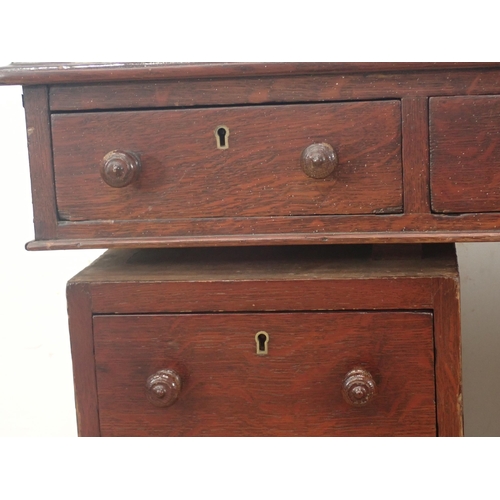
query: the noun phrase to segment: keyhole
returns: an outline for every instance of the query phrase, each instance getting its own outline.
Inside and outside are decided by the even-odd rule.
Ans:
[[[257,355],[267,355],[268,353],[268,348],[269,336],[267,332],[262,331],[257,333],[255,337],[257,348]]]
[[[219,128],[217,134],[218,132],[219,137],[219,141],[220,147],[225,147],[226,143],[225,141],[226,131],[224,128]]]
[[[217,148],[220,149],[228,149],[228,145],[229,129],[225,126],[220,126],[216,128],[215,133],[217,144]]]

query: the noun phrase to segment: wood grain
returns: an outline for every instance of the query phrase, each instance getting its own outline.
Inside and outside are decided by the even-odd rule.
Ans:
[[[152,221],[116,221],[60,222],[57,227],[57,239],[31,242],[26,247],[30,250],[38,250],[70,248],[93,248],[206,246],[322,244],[341,243],[421,243],[495,241],[500,240],[500,215],[493,213],[452,215],[426,214],[334,216],[225,218],[171,219]]]
[[[39,196],[46,192],[48,202],[34,213],[50,230],[38,233],[28,249],[247,245],[353,243],[421,243],[447,241],[500,241],[500,232],[494,135],[499,127],[488,114],[488,104],[483,105],[477,125],[475,114],[483,99],[494,101],[500,87],[500,66],[496,64],[305,64],[186,64],[136,64],[114,65],[86,64],[12,67],[9,75],[36,74],[41,78],[62,78],[72,83],[49,86],[52,121],[61,123],[61,135],[64,154],[56,165],[62,180],[56,215],[52,189],[34,186]],[[271,109],[307,109],[337,106],[340,111],[354,105],[367,106],[385,105],[395,99],[401,99],[401,111],[395,136],[392,124],[384,137],[400,147],[398,173],[380,157],[380,168],[390,167],[383,176],[359,155],[356,170],[346,170],[340,155],[340,183],[333,174],[323,181],[299,179],[291,163],[292,151],[302,140],[323,140],[338,122],[347,141],[342,148],[360,149],[368,160],[372,155],[363,139],[378,136],[378,126],[356,130],[357,116],[347,125],[332,114],[333,121],[324,116],[320,127],[310,114],[306,119],[318,126],[312,135],[299,125],[305,123],[290,114],[292,136],[290,144],[285,120],[278,124],[265,114]],[[146,113],[194,113],[186,116],[234,116],[248,109],[244,126],[251,134],[244,137],[230,130],[229,150],[212,149],[215,136],[194,120],[166,134],[161,123],[142,125],[149,138],[138,145],[155,144],[156,151],[163,155],[144,175],[122,192],[105,193],[105,183],[95,175],[92,165],[120,145],[105,142],[122,127],[127,130],[128,123],[106,123],[105,132],[98,128],[83,152],[79,138],[93,117],[107,114],[72,112],[109,109],[109,116],[153,116]],[[446,154],[440,162],[432,138],[433,174],[429,172],[428,116],[427,101],[449,103],[453,112],[447,119],[443,112],[441,142],[449,153],[479,129],[478,141],[469,148],[469,166],[455,168]],[[163,143],[174,140],[178,163],[166,168],[163,161],[168,159]],[[268,130],[269,126],[279,129],[279,146]],[[260,130],[251,127],[250,122],[262,124]],[[433,214],[430,205],[430,182],[432,189]],[[463,132],[464,122],[472,133]],[[258,109],[264,114],[254,120]],[[116,110],[137,110],[119,114]],[[458,127],[453,138],[449,132]],[[275,166],[267,170],[269,160]]]
[[[68,283],[67,290],[67,297],[74,383],[78,430],[80,436],[91,437],[100,436],[99,412],[97,395],[92,318],[92,300],[89,285],[82,283]]]
[[[248,311],[330,310],[333,306],[337,309],[365,310],[372,309],[431,309],[433,303],[430,277],[456,274],[456,264],[438,257],[421,259],[419,255],[412,254],[409,259],[379,257],[376,261],[370,258],[370,246],[315,246],[281,247],[199,249],[117,250],[106,253],[88,269],[78,274],[72,282],[92,283],[93,308],[95,313],[105,313],[115,309],[117,296],[121,313]]]
[[[25,110],[30,168],[34,219],[35,237],[39,239],[48,239],[56,237],[56,228],[57,218],[51,139],[50,118],[48,108],[48,87],[24,87],[23,96]]]
[[[436,358],[436,388],[438,396],[437,405],[438,432],[440,436],[462,436],[464,431],[463,426],[463,409],[461,355],[461,329],[459,282],[458,275],[454,278],[442,278],[434,281],[435,293],[435,309],[438,313],[434,317],[435,354]]]
[[[152,284],[140,293],[133,284],[101,284],[95,286],[94,296],[96,312],[106,312],[113,304],[112,294],[118,294],[122,297],[121,302],[122,311],[128,313],[213,311],[211,310],[240,311],[306,310],[331,310],[333,300],[338,309],[354,309],[401,308],[410,310],[433,305],[428,290],[429,284],[422,280],[417,283],[402,278],[398,283],[387,279],[379,279],[369,283],[354,283],[348,280],[320,281],[314,284],[303,280],[263,283],[259,281],[250,281],[243,283],[173,283],[168,285]],[[383,299],[375,293],[382,288],[386,295]],[[239,302],[235,304],[234,296],[239,296]],[[289,286],[291,290],[283,291],[285,285]],[[416,306],[419,301],[422,305]]]
[[[160,357],[172,346],[187,352],[186,359],[197,359],[192,350],[200,349],[219,367],[229,363],[232,378],[238,379],[244,357],[233,360],[234,349],[241,354],[241,331],[253,324],[250,362],[255,356],[255,333],[264,329],[270,335],[269,352],[272,356],[273,330],[284,324],[288,343],[294,334],[306,351],[306,365],[334,344],[336,354],[311,369],[313,373],[323,373],[343,350],[346,341],[362,346],[360,352],[399,354],[396,364],[403,363],[406,349],[421,351],[407,337],[406,324],[412,330],[414,314],[428,316],[431,339],[433,325],[438,333],[428,352],[436,351],[436,395],[431,389],[439,407],[433,409],[433,420],[440,435],[460,435],[459,414],[461,393],[459,385],[460,357],[458,270],[453,245],[424,246],[418,254],[411,246],[407,256],[378,253],[375,260],[370,246],[325,246],[196,249],[120,250],[108,251],[93,264],[70,281],[69,288],[87,290],[91,298],[92,310],[86,309],[87,318],[94,317],[101,325],[100,377],[104,380],[100,400],[108,409],[107,429],[112,433],[125,434],[137,432],[135,424],[126,423],[137,407],[125,403],[126,393],[138,397],[139,385],[127,386],[132,377],[145,377],[140,386],[145,392],[147,377],[163,369],[175,370],[181,376],[183,389],[178,400],[170,409],[183,401],[189,378],[185,363]],[[397,329],[378,327],[370,333],[357,331],[358,317],[372,317],[374,313],[407,318]],[[354,428],[341,417],[340,431],[320,424],[309,432],[318,435],[344,433],[357,435],[370,432],[366,427]],[[142,432],[156,434],[165,433],[165,420],[152,430],[147,416],[132,416],[132,422],[141,421]],[[93,333],[88,321],[85,329],[77,330],[78,342],[92,342]],[[298,359],[299,353],[291,344],[279,363]],[[280,435],[293,434],[292,427],[298,423],[284,416],[286,422]],[[205,339],[217,344],[216,356],[201,348]],[[240,433],[263,435],[267,430],[250,425]],[[347,372],[358,367],[363,360],[359,358],[340,376],[340,386]],[[391,351],[382,335],[387,335],[400,346]],[[381,387],[374,368],[365,361],[364,368],[374,375],[376,386]],[[308,379],[307,385],[319,399],[319,386]],[[165,341],[173,327],[179,334],[172,343]],[[320,318],[326,318],[333,335],[325,336],[326,329],[317,325],[326,323]],[[404,435],[404,428],[382,431],[377,432]],[[233,388],[236,395],[241,390],[225,380],[220,387]],[[196,425],[191,428],[203,435],[212,432]],[[348,311],[344,328],[335,322]],[[349,337],[337,345],[333,339],[345,334]],[[219,426],[229,425],[230,432],[238,432],[223,418]],[[278,415],[281,402],[278,398],[274,404]],[[292,388],[283,397],[287,406]],[[148,338],[155,347],[150,355]],[[223,426],[213,432],[224,435]],[[190,432],[178,427],[180,435]],[[272,332],[266,322],[270,317]],[[413,401],[417,408],[423,401]],[[280,321],[293,315],[293,320]]]
[[[178,238],[174,237],[154,238],[93,239],[86,241],[72,239],[31,241],[26,244],[26,250],[33,251],[82,249],[123,248],[176,248],[189,246],[194,247],[218,247],[222,245],[230,247],[260,245],[286,245],[309,244],[317,245],[332,244],[368,244],[372,243],[381,244],[449,243],[496,242],[500,237],[500,231],[480,232],[440,232],[384,233],[335,233],[322,236],[316,235],[310,236],[306,235],[278,234],[269,236],[231,237],[210,237]]]
[[[121,63],[46,63],[17,63],[0,69],[0,84],[23,84],[70,83],[75,81],[96,82],[138,79],[145,80],[171,78],[189,78],[234,76],[239,77],[252,75],[259,76],[263,75],[333,73],[377,71],[395,71],[402,70],[417,71],[426,69],[443,70],[466,68],[497,68],[499,63],[446,63],[426,62],[394,63],[365,63],[361,62],[351,63],[298,63],[294,62],[282,63],[181,63],[150,62],[136,63],[131,62]]]
[[[432,197],[432,207],[435,212],[457,213],[468,212],[500,212],[500,96],[479,96],[474,97],[432,98],[430,102],[431,185]]]
[[[402,98],[402,112],[403,146],[402,153],[403,159],[404,193],[404,213],[428,213],[430,209],[429,176],[429,143],[428,120],[428,99],[424,97]]]
[[[296,215],[382,213],[396,213],[402,210],[401,119],[399,101],[377,102],[187,110],[73,114],[53,115],[52,122],[57,199],[60,219],[66,220],[117,220],[213,217],[292,216]],[[136,183],[119,189],[112,188],[102,181],[99,171],[100,162],[109,152],[118,149],[133,152],[140,156],[142,170]],[[334,173],[324,179],[312,179],[303,172],[300,163],[302,151],[312,143],[331,143],[340,161]],[[225,125],[230,130],[229,149],[218,150],[214,132],[219,125]]]
[[[287,313],[281,314],[98,316],[94,318],[95,342],[101,426],[103,436],[315,436],[376,435],[431,436],[436,434],[432,315],[424,313]],[[376,378],[378,395],[365,407],[355,408],[344,402],[341,392],[344,376],[355,366],[364,366]],[[183,385],[178,401],[168,408],[157,408],[148,401],[145,388],[147,378],[160,369],[175,369],[182,378]],[[255,354],[255,333],[264,329],[269,333],[269,356],[262,357]]]
[[[102,83],[98,85],[83,85],[77,80],[68,85],[50,87],[50,110],[61,111],[182,107],[313,102],[387,99],[398,99],[406,97],[419,97],[498,93],[500,82],[500,69],[487,69],[481,68],[456,71],[386,72],[375,68],[370,72],[360,74],[345,72],[334,74],[318,74],[259,77],[249,74],[243,78],[232,78],[212,79],[208,77],[191,80],[141,81],[130,81],[122,83]]]

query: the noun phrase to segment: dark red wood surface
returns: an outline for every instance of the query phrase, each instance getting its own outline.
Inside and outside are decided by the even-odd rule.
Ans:
[[[101,433],[105,436],[315,436],[376,435],[431,436],[436,434],[432,315],[423,313],[316,313],[113,316],[94,317],[94,334]],[[173,369],[181,376],[182,388],[178,401],[168,408],[158,408],[150,403],[146,394],[146,379],[160,369]],[[364,407],[351,407],[342,398],[342,381],[347,372],[358,366],[366,368],[376,381],[378,395]],[[269,354],[261,357],[256,354],[255,334],[262,330],[269,334]]]
[[[461,337],[460,294],[458,273],[453,279],[439,279],[434,281],[435,292],[434,307],[435,312],[434,319],[434,326],[436,366],[436,390],[438,395],[437,404],[438,432],[439,436],[463,436],[463,409],[462,386]]]
[[[430,98],[431,183],[432,207],[435,212],[455,213],[472,212],[500,212],[500,96],[476,96],[470,97]]]
[[[428,213],[430,209],[429,176],[429,146],[428,123],[428,99],[424,97],[404,97],[402,101],[403,150],[404,180],[404,213]]]
[[[145,338],[150,336],[152,342],[162,342],[168,329],[152,330],[145,327],[139,335],[134,325],[148,320],[151,314],[156,315],[160,325],[162,318],[219,317],[277,318],[292,313],[297,318],[330,317],[331,313],[351,311],[348,317],[368,316],[372,313],[387,312],[389,316],[412,318],[410,313],[432,312],[434,330],[436,419],[438,435],[462,436],[459,292],[457,264],[453,245],[422,246],[420,253],[416,247],[400,246],[397,252],[372,251],[370,246],[315,246],[242,248],[131,250],[111,250],[70,281],[69,290],[86,290],[87,298],[81,303],[74,300],[69,305],[71,333],[73,345],[87,345],[94,340],[89,317],[105,315],[111,323],[121,314],[120,324],[130,333],[129,341],[120,334],[121,326],[107,337],[107,327],[102,329],[107,350],[101,359],[105,364],[108,357],[118,364],[122,353],[132,361],[136,349],[149,359]],[[97,408],[96,389],[88,386],[93,376],[92,351],[87,348],[73,351],[77,366],[84,370],[75,380],[77,390],[86,394],[90,412],[81,416],[80,428],[82,436],[96,427],[92,400]],[[403,351],[407,332],[404,321],[400,328],[392,332]],[[320,328],[309,329],[302,321],[293,321],[297,334],[303,336]],[[115,420],[119,423],[126,419],[120,411],[125,411],[123,400]],[[146,378],[164,367],[148,367]],[[108,401],[108,418],[113,419],[113,401]],[[152,358],[162,356],[162,352],[155,349]],[[195,329],[185,328],[186,339]],[[199,321],[203,328],[210,328],[209,322]],[[114,344],[114,340],[125,345],[118,350]],[[386,356],[391,357],[391,350],[383,347]],[[378,334],[365,342],[377,342]],[[225,332],[231,336],[240,327]],[[242,369],[240,364],[234,364],[234,370]],[[369,351],[378,352],[375,344]],[[131,315],[137,318],[128,324]],[[169,368],[181,370],[181,365]]]
[[[48,239],[56,237],[56,205],[51,138],[50,117],[48,106],[48,91],[46,87],[26,87],[24,91],[24,103],[26,118],[27,138],[30,166],[35,237],[39,239]]]
[[[50,87],[50,110],[59,111],[169,107],[214,106],[237,104],[261,104],[388,99],[399,99],[405,97],[421,97],[497,93],[500,85],[500,67],[493,69],[480,68],[450,71],[397,71],[387,73],[374,67],[372,71],[364,73],[352,73],[316,74],[257,77],[258,75],[217,79],[210,78],[148,81],[144,81],[138,76],[135,81],[86,85],[75,79],[71,85],[54,85]]]
[[[500,240],[500,217],[493,213],[455,215],[421,214],[383,215],[278,217],[190,219],[173,219],[150,221],[118,221],[60,222],[57,226],[57,239],[42,239],[26,244],[29,250],[95,248],[144,248],[201,246],[230,246],[315,244],[404,243],[485,242]]]
[[[62,220],[97,220],[176,219],[206,217],[223,217],[284,216],[328,214],[394,213],[402,211],[401,118],[399,101],[376,102],[162,111],[149,111],[52,115],[52,129],[58,212]],[[123,188],[112,188],[102,180],[99,172],[101,161],[109,152],[118,149],[135,153],[140,156],[141,168],[137,181]],[[302,151],[312,143],[329,143],[338,155],[339,163],[334,172],[324,179],[312,179],[305,174],[300,163]],[[229,129],[228,149],[218,149],[214,131],[222,124]]]
[[[69,324],[70,334],[76,409],[78,429],[80,435],[90,437],[96,437],[101,435],[99,420],[99,405],[97,395],[94,348],[92,317],[92,304],[91,287],[85,283],[72,283],[67,286],[67,300],[69,316]]]
[[[487,110],[482,111],[475,147],[480,153],[469,166],[454,168],[446,153],[461,147],[464,132],[438,139],[447,146],[430,179],[429,162],[429,98],[434,102],[438,96],[450,96],[450,100],[494,98],[500,87],[500,66],[496,64],[361,63],[345,64],[141,64],[68,64],[16,66],[2,72],[5,77],[19,75],[49,84],[42,92],[49,92],[49,106],[54,122],[63,118],[60,111],[70,111],[77,125],[87,113],[73,115],[73,111],[107,110],[129,110],[171,113],[175,107],[180,112],[218,114],[221,106],[231,106],[230,112],[239,113],[239,104],[255,110],[263,103],[267,109],[314,105],[344,106],[345,101],[401,100],[400,139],[402,163],[402,181],[396,176],[382,178],[357,158],[358,168],[347,175],[341,160],[337,174],[346,182],[341,190],[334,173],[323,182],[311,185],[294,178],[288,186],[277,163],[289,153],[283,140],[276,150],[271,134],[265,135],[268,125],[277,126],[271,119],[264,122],[249,150],[234,152],[235,131],[230,131],[230,149],[216,151],[237,161],[220,164],[199,142],[190,151],[191,132],[201,131],[200,123],[185,125],[184,135],[176,140],[178,158],[182,158],[182,173],[156,163],[155,168],[170,176],[155,184],[147,173],[143,180],[150,184],[146,193],[140,179],[124,191],[114,190],[109,199],[103,193],[104,181],[90,175],[90,162],[98,161],[94,153],[113,133],[111,126],[87,147],[87,159],[78,153],[78,128],[64,130],[67,143],[63,162],[57,165],[57,173],[64,173],[60,200],[55,198],[52,166],[44,159],[41,173],[38,159],[50,157],[51,136],[46,133],[31,141],[36,240],[27,245],[29,249],[248,245],[349,243],[414,243],[500,240],[500,229],[495,168],[497,153],[491,139],[497,125],[487,125]],[[476,126],[473,106],[460,107],[455,112],[453,129],[469,121],[473,137]],[[162,204],[163,194],[170,195],[173,189],[177,215],[167,211],[171,204]],[[157,141],[164,131],[160,124],[147,141]],[[277,168],[264,172],[263,166],[271,155]],[[293,132],[299,140],[307,134],[296,124]],[[197,170],[196,182],[189,183],[200,161],[209,168]],[[352,145],[370,155],[361,138]],[[139,207],[131,192],[142,193]],[[433,213],[431,209],[430,184],[433,178]],[[243,160],[253,168],[240,168]],[[431,145],[433,160],[437,150]],[[448,131],[445,119],[441,128]],[[27,99],[30,109],[35,104]]]
[[[295,62],[281,63],[180,63],[151,62],[147,63],[133,62],[120,63],[62,62],[39,62],[37,63],[16,63],[0,69],[0,84],[23,84],[72,83],[76,81],[91,82],[117,81],[138,79],[144,80],[172,78],[233,77],[276,75],[366,72],[374,71],[391,72],[400,70],[418,71],[431,69],[435,71],[466,68],[498,68],[498,63],[487,62],[483,63],[453,62],[436,63],[416,62],[403,63],[385,62],[364,62],[299,63]]]
[[[429,308],[434,304],[429,290],[430,283],[424,279],[414,282],[410,279],[401,278],[397,281],[391,278],[378,278],[369,283],[356,282],[351,279],[335,281],[336,290],[332,290],[332,284],[327,281],[314,282],[298,279],[290,290],[284,290],[285,284],[273,282],[195,282],[193,277],[193,282],[180,283],[170,289],[162,284],[150,284],[147,289],[141,290],[134,283],[106,284],[94,285],[94,307],[96,312],[105,313],[113,306],[115,293],[121,297],[120,306],[123,313],[142,313],[172,311],[204,311],[221,310],[232,311],[315,310],[330,310],[333,302],[336,308],[345,309],[380,309],[380,298],[373,292],[378,288],[384,290],[384,305],[388,308],[416,309],[416,302],[423,304],[419,308]],[[168,302],[155,300],[160,293],[170,297]],[[239,301],[233,300],[236,295]]]
[[[347,246],[284,247],[187,249],[127,250],[108,252],[91,267],[78,275],[77,282],[93,282],[92,292],[93,312],[104,314],[116,308],[116,297],[119,297],[119,313],[199,312],[222,311],[230,312],[291,310],[302,311],[341,309],[432,309],[433,301],[432,278],[446,274],[455,277],[456,269],[451,262],[427,259],[422,263],[419,257],[409,261],[397,258],[370,260],[370,247]],[[383,289],[383,295],[372,292]],[[148,286],[137,286],[145,282]]]

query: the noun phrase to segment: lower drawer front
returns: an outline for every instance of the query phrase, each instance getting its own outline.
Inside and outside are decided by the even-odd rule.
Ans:
[[[434,367],[432,314],[405,312],[328,312],[324,313],[203,314],[108,316],[94,316],[94,335],[101,434],[105,436],[370,436],[427,436],[436,435]],[[160,407],[167,397],[177,398],[171,405]],[[262,333],[256,343],[256,333],[267,332],[269,340]]]

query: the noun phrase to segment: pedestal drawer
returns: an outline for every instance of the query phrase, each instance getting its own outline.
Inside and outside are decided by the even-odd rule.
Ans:
[[[435,379],[434,374],[433,317],[430,312],[299,312],[294,313],[127,315],[97,315],[93,319],[100,427],[103,436],[243,436],[274,435],[333,436],[410,435],[427,436],[436,435]]]

